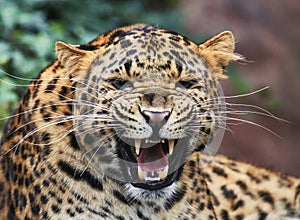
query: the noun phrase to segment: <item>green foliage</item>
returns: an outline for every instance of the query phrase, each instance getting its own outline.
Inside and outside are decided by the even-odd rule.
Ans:
[[[0,28],[1,32],[0,37],[0,130],[4,123],[2,119],[12,112],[13,107],[20,97],[29,83],[29,79],[34,77],[45,67],[55,59],[54,49],[54,45],[57,40],[61,40],[70,43],[78,44],[88,42],[95,38],[99,34],[116,27],[136,23],[148,23],[177,31],[182,32],[180,15],[176,8],[178,0],[89,0],[83,1],[53,0],[49,1],[43,0],[0,0]]]
[[[251,84],[242,77],[237,71],[234,67],[233,65],[227,68],[227,70],[229,78],[231,84],[233,89],[238,93],[236,94],[244,94],[249,92],[253,89],[252,88]]]

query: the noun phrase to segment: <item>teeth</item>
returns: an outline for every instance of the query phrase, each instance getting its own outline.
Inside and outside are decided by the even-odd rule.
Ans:
[[[140,139],[135,139],[135,146],[136,154],[139,155],[140,151],[141,144],[142,140]]]
[[[167,177],[169,168],[169,166],[166,166],[163,170],[159,171],[157,171],[158,175],[158,177],[154,177],[154,174],[157,172],[153,172],[151,173],[152,177],[148,175],[147,176],[147,172],[142,170],[142,169],[138,164],[138,175],[140,179],[140,180],[151,181],[156,181],[163,180]]]
[[[147,172],[142,170],[141,166],[138,165],[138,176],[140,180],[151,181],[155,181],[164,180],[166,179],[168,175],[169,167],[168,165],[163,169],[159,171]],[[137,155],[139,155],[142,141],[142,139],[135,139],[135,151]],[[173,139],[168,139],[169,153],[171,155],[172,155],[174,148],[175,140]],[[159,142],[164,143],[167,141],[164,139],[159,140],[161,141],[154,141],[149,139],[145,139],[145,143],[157,143]]]
[[[148,176],[144,179],[147,181],[159,181],[160,179],[160,177],[148,177]]]
[[[157,141],[149,139],[145,139],[145,143],[154,143],[154,144],[158,143],[162,142],[160,143],[165,143],[165,139],[157,140]]]
[[[174,141],[175,143],[174,139],[170,139],[168,140],[169,146],[169,154],[172,155],[174,148]]]
[[[141,180],[145,180],[146,176],[147,176],[147,172],[143,171],[139,165],[138,166],[138,175]]]
[[[153,143],[154,144],[162,142],[159,140],[160,141],[151,140],[148,140],[149,143]]]
[[[163,180],[167,177],[168,173],[169,166],[167,165],[163,170],[159,171],[158,172],[160,179]]]

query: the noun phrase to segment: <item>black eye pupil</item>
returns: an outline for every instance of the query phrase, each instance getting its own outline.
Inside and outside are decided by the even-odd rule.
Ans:
[[[127,80],[119,79],[115,78],[117,79],[111,79],[110,78],[109,83],[115,87],[116,89],[120,89],[128,82]]]
[[[195,86],[196,80],[188,80],[186,81],[180,81],[176,84],[180,84],[178,85],[182,86],[187,89],[191,88],[194,84]]]

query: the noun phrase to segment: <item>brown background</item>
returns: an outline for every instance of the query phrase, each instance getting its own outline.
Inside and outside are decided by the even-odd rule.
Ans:
[[[243,124],[229,127],[233,130],[233,134],[227,131],[219,152],[228,155],[233,158],[250,162],[290,174],[300,176],[300,115],[299,111],[300,105],[300,61],[300,1],[296,0],[279,1],[269,0],[262,1],[258,0],[245,1],[233,0],[214,0],[210,1],[184,0],[182,4],[184,21],[189,32],[197,34],[205,33],[211,36],[223,30],[229,29],[234,33],[237,43],[237,52],[243,54],[250,62],[237,66],[238,72],[244,80],[250,83],[252,91],[267,86],[271,86],[267,91],[247,97],[229,101],[235,103],[245,103],[260,106],[270,111],[276,115],[287,120],[292,123],[283,123],[276,120],[253,115],[246,118],[267,127],[282,137],[281,139],[258,127]],[[225,95],[235,95],[236,92],[228,79],[223,83]]]

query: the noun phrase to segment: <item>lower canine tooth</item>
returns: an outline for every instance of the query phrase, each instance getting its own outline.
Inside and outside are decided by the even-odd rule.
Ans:
[[[169,146],[169,154],[172,155],[174,148],[174,144],[175,140],[174,139],[170,139],[168,140]]]
[[[140,166],[138,166],[138,175],[141,180],[145,180],[147,173],[146,172],[142,170]]]
[[[135,139],[135,147],[136,153],[138,156],[140,152],[140,148],[142,140],[140,139]]]
[[[159,171],[158,172],[160,179],[163,180],[167,177],[168,173],[169,166],[166,166],[163,170]]]

